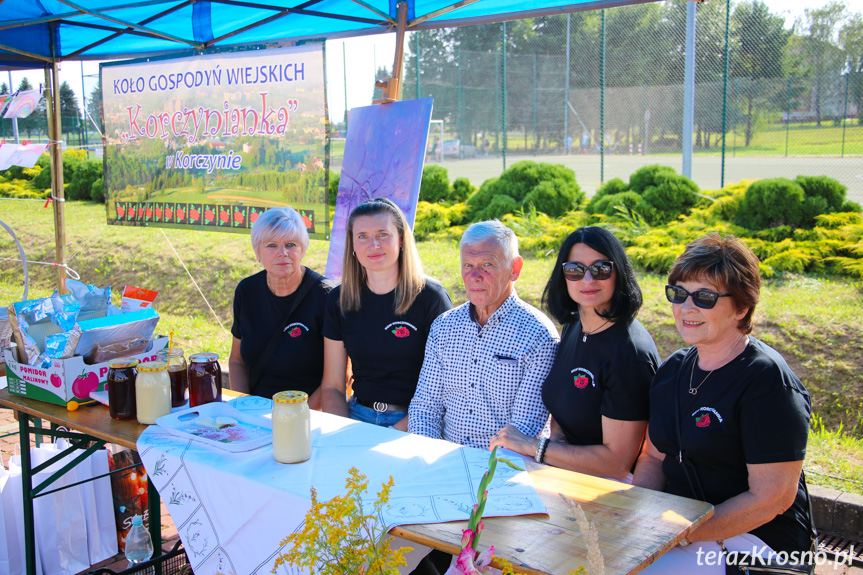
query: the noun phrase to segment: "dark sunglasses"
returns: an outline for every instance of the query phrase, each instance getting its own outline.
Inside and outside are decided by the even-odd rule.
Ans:
[[[730,297],[730,294],[722,294],[707,290],[700,290],[693,292],[689,292],[682,287],[669,284],[665,286],[665,292],[667,300],[673,304],[681,304],[685,302],[688,297],[692,297],[693,304],[697,307],[704,309],[712,309],[716,304],[720,297]]]
[[[610,278],[613,272],[613,261],[598,261],[588,266],[578,262],[566,262],[562,264],[562,269],[565,279],[569,281],[579,281],[583,279],[588,270],[594,280],[605,280]]]

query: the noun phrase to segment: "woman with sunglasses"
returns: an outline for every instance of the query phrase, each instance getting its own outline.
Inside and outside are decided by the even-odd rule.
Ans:
[[[642,442],[647,424],[649,386],[659,363],[659,356],[652,338],[635,317],[642,303],[641,291],[623,247],[614,235],[602,227],[581,227],[564,240],[543,296],[545,308],[564,327],[555,362],[543,385],[542,398],[551,415],[550,438],[531,438],[509,425],[500,431],[489,448],[500,445],[550,465],[584,473],[628,481]]]
[[[666,296],[671,303],[676,326],[685,343],[692,346],[672,354],[660,367],[651,386],[648,440],[636,467],[634,484],[708,502],[715,506],[713,517],[689,535],[675,548],[651,565],[644,573],[725,573],[725,562],[705,565],[705,553],[718,558],[723,549],[739,552],[726,556],[732,563],[741,551],[766,557],[773,552],[801,553],[810,550],[813,535],[808,496],[802,468],[809,427],[810,399],[805,387],[775,350],[749,335],[761,285],[758,258],[739,238],[711,233],[689,244],[675,263],[669,275]]]

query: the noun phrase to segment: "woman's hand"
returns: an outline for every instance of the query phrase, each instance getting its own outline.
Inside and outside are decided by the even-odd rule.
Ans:
[[[348,362],[348,356],[343,341],[324,338],[324,371],[320,390],[321,406],[323,411],[348,418],[348,410],[346,396],[346,377]]]
[[[533,457],[536,451],[538,444],[538,439],[530,437],[523,433],[512,425],[508,424],[492,437],[489,446],[489,451],[493,450],[495,446],[499,446],[529,457]]]

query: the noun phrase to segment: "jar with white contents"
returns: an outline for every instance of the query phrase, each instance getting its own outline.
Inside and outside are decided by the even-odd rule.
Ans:
[[[280,463],[299,463],[308,460],[311,454],[310,429],[310,414],[307,402],[308,394],[301,391],[282,391],[273,396],[274,405],[272,414],[274,459]]]
[[[140,424],[154,424],[157,418],[171,413],[171,384],[167,369],[167,363],[158,361],[152,361],[138,364],[138,376],[135,386],[137,409],[137,418]]]

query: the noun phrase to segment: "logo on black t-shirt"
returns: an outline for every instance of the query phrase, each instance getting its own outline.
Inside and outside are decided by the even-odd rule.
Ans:
[[[703,428],[707,428],[713,423],[713,419],[711,417],[711,413],[721,423],[723,420],[722,416],[714,408],[706,407],[701,407],[692,414],[695,420],[696,427]]]
[[[284,331],[291,337],[294,338],[299,337],[304,331],[308,333],[309,328],[303,324],[298,322],[296,322],[287,326]]]
[[[414,325],[406,322],[394,322],[385,327],[385,330],[388,331],[398,338],[405,338],[411,336],[411,329],[414,333],[418,331]]]
[[[589,370],[582,368],[577,368],[571,371],[575,387],[579,389],[584,389],[589,386],[591,387],[595,387],[594,375]]]

